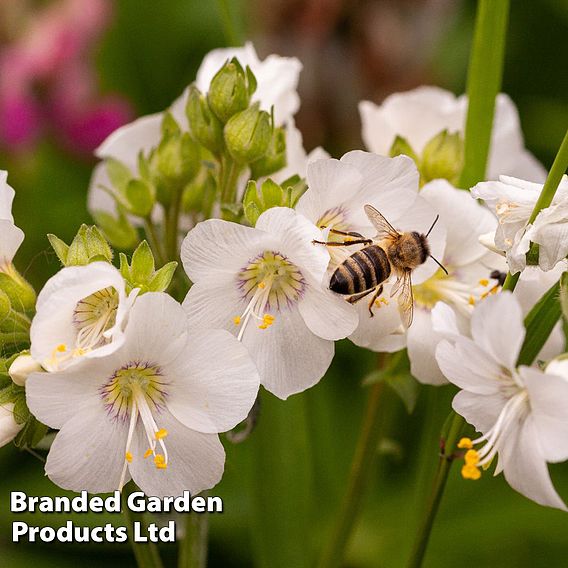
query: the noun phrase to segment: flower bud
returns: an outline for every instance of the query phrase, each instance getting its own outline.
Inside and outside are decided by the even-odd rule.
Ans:
[[[244,195],[243,202],[244,213],[247,220],[254,227],[258,218],[264,211],[273,207],[286,206],[287,197],[288,195],[281,186],[272,181],[271,179],[266,179],[259,188],[257,182],[253,181],[249,181]]]
[[[83,223],[72,242],[68,248],[67,253],[62,261],[65,266],[77,266],[86,265],[92,262],[101,260],[111,262],[113,257],[113,252],[104,236],[97,226],[88,226]]]
[[[251,164],[251,178],[256,179],[270,175],[282,169],[287,165],[286,142],[286,133],[285,128],[274,128],[272,135],[266,154],[261,158]]]
[[[214,112],[218,119],[224,124],[235,114],[246,109],[250,103],[250,98],[256,87],[256,80],[248,67],[246,72],[235,57],[231,60],[226,62],[223,66],[212,79],[207,97],[210,109]]]
[[[186,113],[190,130],[194,138],[204,147],[214,154],[219,154],[222,150],[224,145],[223,136],[223,127],[221,123],[211,110],[205,98],[195,86],[191,85],[188,91],[188,98],[186,108]]]
[[[405,155],[413,159],[416,164],[419,165],[419,159],[409,143],[406,139],[402,137],[397,135],[390,149],[389,154],[390,158],[400,155]]]
[[[12,310],[19,313],[31,313],[35,310],[36,294],[34,288],[27,281],[15,268],[12,264],[4,266],[3,271],[0,271],[0,290],[8,299]],[[5,297],[2,302],[5,308]]]
[[[126,216],[119,208],[119,213],[117,219],[107,212],[101,211],[94,211],[91,213],[97,225],[111,244],[115,247],[124,250],[130,250],[134,248],[139,240],[137,231],[132,225]]]
[[[256,103],[246,110],[234,115],[227,123],[224,129],[225,142],[229,152],[236,162],[243,164],[251,163],[261,158],[266,154],[272,135],[272,129],[270,116],[267,112],[259,110],[259,103]]]
[[[42,367],[32,356],[27,353],[22,353],[13,362],[9,368],[8,373],[14,383],[20,386],[24,386],[27,378],[31,373],[44,371]]]
[[[422,158],[420,166],[421,180],[423,184],[435,179],[447,179],[451,184],[456,184],[463,168],[464,156],[464,149],[463,142],[459,133],[449,134],[447,130],[444,130],[430,140],[426,145],[422,154]]]
[[[188,184],[184,190],[182,201],[182,207],[184,212],[189,213],[202,213],[204,218],[210,218],[212,215],[212,211],[216,198],[216,181],[209,171],[205,171],[193,182]]]
[[[20,431],[24,424],[18,424],[14,417],[14,403],[6,403],[1,405],[0,406],[0,448],[13,440]]]

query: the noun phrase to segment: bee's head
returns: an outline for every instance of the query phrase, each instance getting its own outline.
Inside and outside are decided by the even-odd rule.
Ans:
[[[420,235],[416,233],[417,237],[421,240],[422,249],[425,253],[424,260],[423,258],[422,263],[425,262],[428,257],[432,258],[444,272],[448,275],[447,269],[434,257],[430,253],[430,249],[428,244],[427,239],[439,219],[439,215],[437,215],[434,221],[429,229],[426,234],[420,234]]]
[[[430,255],[430,248],[428,243],[427,234],[421,234],[415,231],[411,233],[415,241],[419,251],[420,259],[420,264],[424,263]]]

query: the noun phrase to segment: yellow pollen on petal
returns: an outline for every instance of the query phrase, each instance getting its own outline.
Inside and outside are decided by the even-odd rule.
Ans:
[[[461,472],[463,479],[477,480],[481,478],[481,474],[480,470],[476,466],[472,465],[467,465],[467,464],[462,467]]]
[[[133,458],[133,456],[131,452],[126,452],[125,455],[125,460],[129,463],[131,463]]]
[[[263,323],[258,326],[258,328],[262,330],[266,330],[269,327],[268,324]]]
[[[270,325],[275,322],[275,318],[273,315],[269,314],[265,314],[263,317],[263,322],[269,325]]]
[[[155,463],[157,469],[167,469],[167,464],[163,455],[161,454],[157,454],[154,458],[154,465]]]
[[[479,282],[480,285],[485,287],[488,286],[489,282],[489,280],[487,279],[480,279]]]
[[[143,457],[144,457],[144,459],[148,458],[153,452],[151,448],[149,448],[145,453]]]
[[[155,433],[155,439],[158,440],[165,438],[168,434],[168,432],[167,430],[162,428]]]
[[[471,294],[468,300],[469,305],[475,305],[475,299]]]
[[[233,322],[236,326],[240,325],[241,321],[241,317],[240,316],[236,316],[233,318]]]
[[[462,437],[458,443],[457,447],[461,449],[471,449],[474,447],[470,438]]]
[[[266,286],[265,282],[261,281],[258,285],[258,288],[263,289],[266,287]]]
[[[67,346],[64,344],[60,344],[56,347],[56,351],[59,352],[65,352],[67,350]]]

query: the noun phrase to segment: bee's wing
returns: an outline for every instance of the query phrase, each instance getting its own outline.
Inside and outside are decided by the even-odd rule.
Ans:
[[[411,270],[406,270],[400,280],[402,284],[398,286],[402,288],[398,297],[398,305],[403,325],[407,330],[412,323],[413,317],[413,310],[414,306],[411,279]]]
[[[385,218],[379,211],[367,203],[364,207],[365,212],[370,221],[377,230],[377,241],[388,237],[394,238],[399,236],[400,234]]]

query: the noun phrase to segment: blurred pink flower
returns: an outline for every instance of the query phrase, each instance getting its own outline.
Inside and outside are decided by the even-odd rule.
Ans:
[[[65,147],[75,152],[89,154],[114,130],[133,118],[129,103],[115,95],[105,96],[100,94],[91,56],[94,46],[110,22],[112,4],[107,0],[56,0],[43,10],[28,14],[24,31],[13,41],[0,49],[0,143],[10,151],[21,151],[29,148],[46,129],[50,129]]]

